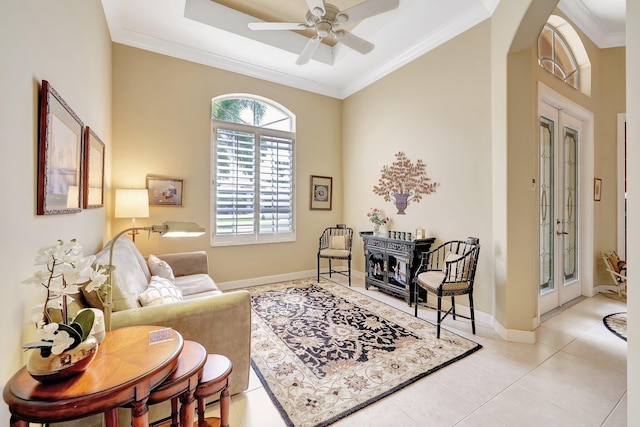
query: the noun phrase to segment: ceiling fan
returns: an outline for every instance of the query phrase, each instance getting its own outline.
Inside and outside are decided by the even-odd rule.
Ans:
[[[323,39],[331,36],[338,42],[362,54],[368,54],[375,45],[339,27],[354,23],[362,20],[397,8],[400,0],[367,0],[343,11],[341,11],[335,6],[322,0],[306,0],[309,9],[306,15],[306,23],[274,22],[256,22],[247,24],[250,30],[298,30],[315,29],[316,35],[309,40],[297,59],[296,64],[301,65],[308,63]]]

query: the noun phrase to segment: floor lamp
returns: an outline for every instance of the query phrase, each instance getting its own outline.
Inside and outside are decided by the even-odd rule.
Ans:
[[[167,221],[162,224],[145,227],[132,227],[121,231],[111,240],[109,252],[109,264],[105,267],[108,271],[108,276],[106,284],[106,295],[103,302],[105,325],[107,331],[111,331],[111,316],[113,308],[112,281],[113,279],[112,274],[116,267],[113,264],[113,253],[116,242],[121,236],[130,231],[137,234],[140,231],[147,231],[150,233],[159,233],[161,237],[196,237],[205,234],[205,229],[196,223],[190,222],[179,222]]]

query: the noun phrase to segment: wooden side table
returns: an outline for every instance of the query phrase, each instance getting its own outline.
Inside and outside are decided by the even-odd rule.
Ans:
[[[197,427],[229,427],[229,377],[232,371],[232,363],[226,356],[215,354],[209,354],[200,381],[195,393],[198,409],[198,422]],[[220,418],[205,418],[205,399],[217,392],[220,392]]]
[[[191,426],[194,424],[195,408],[195,398],[194,394],[203,370],[207,357],[206,349],[200,344],[192,341],[187,340],[180,355],[177,367],[170,376],[166,379],[156,388],[151,393],[148,401],[148,405],[159,403],[171,399],[172,410],[171,421],[166,423],[160,424],[156,427],[164,427]],[[178,418],[178,399],[180,400],[181,406]]]
[[[29,422],[44,423],[59,422],[82,418],[94,414],[105,413],[106,427],[118,427],[117,408],[126,405],[132,405],[132,427],[148,427],[148,409],[146,404],[151,390],[163,381],[176,367],[180,353],[183,347],[183,338],[178,332],[171,330],[169,340],[149,345],[149,332],[163,329],[157,326],[136,326],[109,331],[100,345],[95,359],[85,372],[69,379],[51,384],[40,383],[32,378],[24,367],[17,372],[4,387],[3,397],[11,413],[11,427],[28,427]]]

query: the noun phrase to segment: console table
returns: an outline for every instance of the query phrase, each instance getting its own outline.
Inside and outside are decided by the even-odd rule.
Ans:
[[[436,238],[429,238],[410,240],[405,240],[380,236],[376,236],[371,232],[360,232],[364,245],[365,269],[365,288],[367,289],[371,286],[377,287],[382,291],[405,299],[410,306],[413,301],[413,276],[419,265],[422,252],[428,252]]]
[[[68,379],[51,383],[41,383],[31,377],[24,366],[9,381],[4,387],[3,397],[11,413],[10,427],[28,427],[29,422],[44,423],[58,422],[77,419],[94,414],[105,413],[105,426],[118,427],[117,410],[119,406],[132,405],[132,427],[148,427],[148,409],[146,404],[151,390],[163,381],[176,367],[183,345],[182,335],[172,330],[168,340],[149,345],[149,332],[161,329],[157,326],[134,326],[107,332],[104,341],[100,343],[96,357],[84,372]]]

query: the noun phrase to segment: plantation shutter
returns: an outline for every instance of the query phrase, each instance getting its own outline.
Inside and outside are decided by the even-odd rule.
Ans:
[[[293,232],[293,140],[280,137],[260,135],[260,186],[259,190],[260,198],[259,214],[260,212],[259,230],[260,234],[269,233],[275,234]]]
[[[234,235],[253,234],[255,221],[255,191],[256,179],[255,148],[255,135],[241,131],[217,128],[216,133],[216,176],[215,180],[216,192],[216,226],[215,233],[219,235]]]

